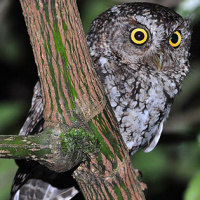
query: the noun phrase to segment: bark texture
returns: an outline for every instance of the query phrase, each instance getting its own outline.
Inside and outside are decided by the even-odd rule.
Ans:
[[[87,48],[86,41],[80,20],[79,19],[79,13],[76,6],[74,6],[75,1],[54,1],[56,0],[40,1],[31,0],[27,1],[21,1],[21,3],[32,45],[36,63],[38,67],[38,72],[42,88],[44,107],[44,118],[46,122],[62,123],[75,127],[77,122],[79,124],[82,119],[87,120],[91,119],[102,110],[106,102],[99,79],[96,79],[96,74]]]

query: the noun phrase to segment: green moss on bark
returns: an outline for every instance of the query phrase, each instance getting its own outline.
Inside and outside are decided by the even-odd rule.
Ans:
[[[70,153],[69,151],[80,152],[80,151],[84,154],[93,153],[98,151],[100,147],[100,145],[97,139],[92,133],[88,132],[81,128],[74,128],[69,131],[66,134],[62,132],[60,135],[61,141],[61,145],[63,153],[66,154],[66,155]]]

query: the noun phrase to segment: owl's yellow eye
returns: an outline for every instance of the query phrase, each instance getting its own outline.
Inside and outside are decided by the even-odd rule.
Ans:
[[[175,31],[171,36],[169,40],[170,45],[173,47],[178,47],[180,45],[181,41],[181,35],[179,31]]]
[[[140,45],[144,44],[147,40],[148,39],[148,35],[147,31],[141,28],[137,28],[133,30],[132,29],[131,35],[131,39],[135,44]]]

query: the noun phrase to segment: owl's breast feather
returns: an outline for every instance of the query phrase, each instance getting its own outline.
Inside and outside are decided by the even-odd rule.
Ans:
[[[116,79],[112,76],[107,74],[104,84],[106,92],[119,124],[120,131],[125,142],[130,151],[136,152],[139,148],[146,147],[145,153],[151,151],[156,145],[159,140],[162,131],[163,123],[167,118],[171,108],[172,103],[169,103],[168,98],[166,95],[166,89],[164,84],[156,77],[152,76],[147,79],[140,79],[140,80],[132,78],[132,81],[128,80],[124,81],[120,81]]]

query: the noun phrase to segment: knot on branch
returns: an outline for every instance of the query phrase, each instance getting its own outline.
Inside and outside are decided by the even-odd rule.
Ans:
[[[49,134],[49,147],[51,151],[51,153],[46,155],[44,159],[40,159],[39,162],[44,165],[48,167],[51,170],[58,172],[64,172],[69,170],[73,168],[81,162],[86,159],[88,153],[95,152],[99,149],[99,144],[97,140],[93,134],[89,132],[86,132],[84,129],[80,128],[73,128],[67,131],[59,129],[51,128],[49,129],[44,131],[42,135],[45,134]]]

